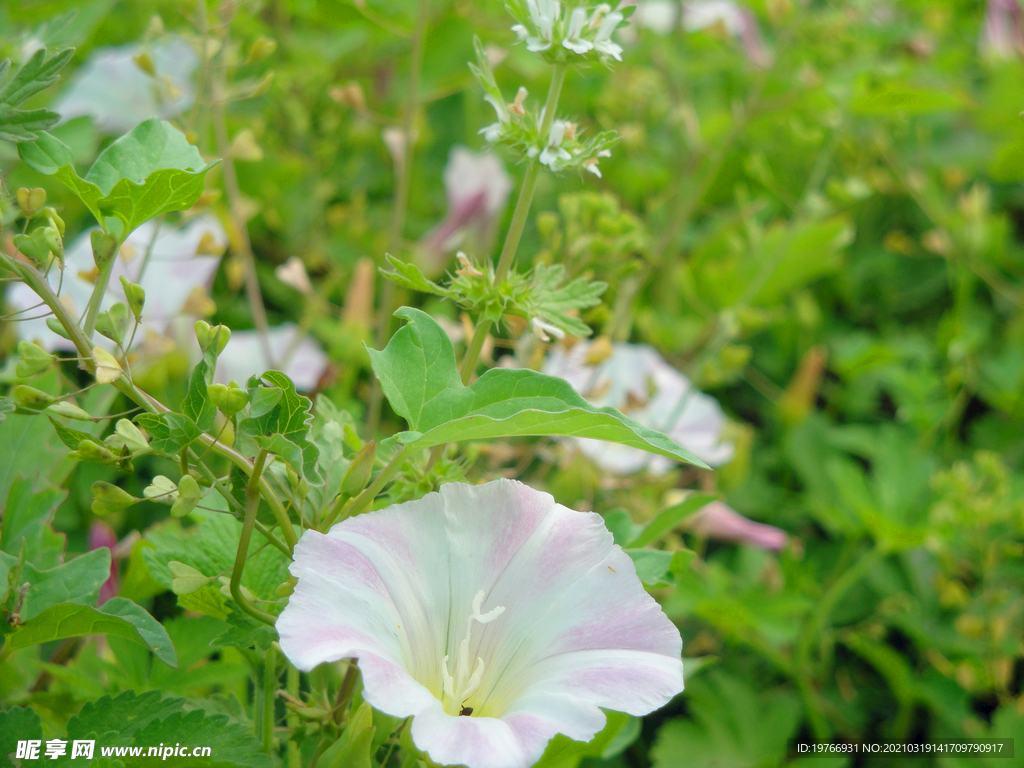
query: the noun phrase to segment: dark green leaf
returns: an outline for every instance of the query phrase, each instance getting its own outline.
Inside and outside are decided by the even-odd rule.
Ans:
[[[54,532],[50,525],[57,507],[67,495],[66,491],[50,486],[35,489],[32,481],[18,476],[13,482],[3,508],[3,524],[0,528],[0,550],[16,556],[23,555],[26,562],[34,563],[38,568],[50,568],[57,566],[64,549],[64,536]]]
[[[629,543],[629,547],[643,547],[657,540],[673,529],[686,518],[709,503],[715,500],[715,496],[707,494],[696,494],[686,499],[682,502],[666,509],[661,512]]]
[[[255,648],[262,651],[268,650],[273,642],[278,640],[278,634],[275,628],[237,611],[237,605],[235,610],[227,616],[227,621],[231,628],[213,639],[211,643],[214,647],[226,647]]]
[[[186,416],[174,413],[152,414],[147,413],[136,417],[135,422],[148,433],[150,445],[156,451],[171,456],[177,455],[186,447],[200,437],[201,433],[193,421]]]
[[[29,621],[52,606],[62,603],[92,604],[96,602],[100,588],[110,575],[111,551],[105,546],[50,569],[42,570],[30,563],[25,563],[21,573],[21,581],[31,583],[20,614],[22,621]]]
[[[8,643],[15,649],[66,638],[98,634],[120,637],[142,644],[151,649],[156,657],[171,667],[177,667],[176,653],[164,627],[142,608],[126,598],[114,597],[98,608],[72,603],[64,603],[52,606],[21,626],[8,637]]]
[[[216,408],[209,398],[208,393],[209,366],[205,360],[199,362],[193,370],[189,380],[188,389],[182,405],[182,410],[185,415],[192,420],[200,431],[210,431],[213,427],[216,414]]]
[[[7,756],[11,754],[16,754],[18,740],[41,740],[43,736],[41,721],[39,715],[32,709],[28,707],[13,707],[0,712],[0,768],[15,768]]]
[[[92,436],[78,430],[72,429],[61,424],[53,418],[48,416],[49,419],[57,435],[64,444],[71,450],[77,450],[80,444],[84,440],[91,440]]]

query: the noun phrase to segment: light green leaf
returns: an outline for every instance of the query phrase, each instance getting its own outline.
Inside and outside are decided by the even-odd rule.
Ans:
[[[659,513],[629,544],[630,547],[643,547],[656,541],[674,528],[686,518],[709,503],[715,500],[715,496],[707,494],[696,494],[675,505],[668,508]]]
[[[236,610],[226,617],[230,628],[213,639],[210,644],[216,647],[228,647],[255,648],[262,651],[268,650],[273,642],[279,639],[276,629],[245,614]]]
[[[529,370],[492,369],[467,388],[461,382],[451,341],[435,320],[420,311],[405,306],[394,313],[410,322],[395,334],[384,351],[368,350],[373,368],[393,409],[408,421],[413,431],[400,433],[393,439],[419,449],[449,442],[516,436],[562,435],[607,440],[703,467],[707,465],[663,434],[640,425],[611,408],[596,408],[581,397],[566,381]]]
[[[64,549],[64,536],[53,531],[50,524],[57,507],[67,495],[66,491],[49,486],[36,489],[32,480],[15,477],[3,508],[3,523],[0,527],[0,550],[15,556],[24,555],[25,561],[33,563],[40,568],[50,568],[57,566]]]
[[[152,414],[146,413],[135,418],[136,423],[148,433],[151,447],[156,451],[166,455],[175,456],[199,437],[201,433],[193,421],[184,415],[174,413]]]
[[[46,49],[40,47],[16,74],[0,87],[0,139],[15,142],[28,142],[37,138],[37,133],[53,126],[59,121],[60,115],[48,109],[19,110],[18,106],[32,96],[58,81],[58,73],[66,64],[74,52],[73,48],[61,50],[46,58]],[[4,60],[0,65],[0,83],[3,83],[9,70],[10,60]]]
[[[197,149],[188,142],[183,134],[167,122],[154,118],[141,123],[102,152],[84,178],[75,171],[71,151],[56,138],[43,133],[34,144],[19,145],[19,154],[24,162],[38,172],[55,176],[78,195],[101,224],[106,228],[105,217],[114,216],[124,223],[124,237],[146,221],[166,212],[187,209],[193,205],[203,190],[205,174],[215,163],[205,164]]]
[[[51,607],[61,603],[96,603],[100,588],[110,575],[111,552],[106,546],[77,557],[62,565],[46,570],[39,569],[31,563],[25,563],[20,578],[31,585],[25,597],[20,617],[24,621],[29,621]]]
[[[658,587],[667,586],[674,583],[675,575],[688,565],[696,554],[689,550],[681,550],[673,552],[647,549],[626,549],[625,552],[632,558],[637,575],[646,587]]]
[[[260,377],[249,380],[250,408],[249,417],[239,421],[236,433],[235,444],[238,449],[250,456],[255,456],[258,447],[264,447],[275,452],[298,472],[312,485],[321,485],[323,481],[318,465],[319,449],[310,439],[313,418],[311,401],[296,392],[293,382],[283,372],[269,371]],[[277,393],[268,395],[267,391]],[[284,438],[283,443],[277,436]]]
[[[120,637],[142,644],[149,648],[157,658],[172,667],[177,667],[176,653],[164,627],[141,607],[126,598],[114,597],[98,608],[72,603],[63,603],[51,606],[34,618],[26,622],[7,638],[8,644],[15,649],[66,638],[98,634]]]

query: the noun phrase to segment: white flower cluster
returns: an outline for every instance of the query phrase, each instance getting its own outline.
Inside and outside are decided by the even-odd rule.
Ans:
[[[563,10],[561,3],[557,0],[525,0],[525,5],[511,2],[510,7],[519,22],[511,28],[532,52],[557,51],[560,47],[580,55],[585,55],[592,51],[603,57],[610,57],[621,62],[622,47],[611,40],[612,34],[625,19],[624,14],[603,3],[591,10],[581,7]]]

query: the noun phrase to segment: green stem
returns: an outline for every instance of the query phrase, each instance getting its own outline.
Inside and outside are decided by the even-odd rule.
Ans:
[[[271,754],[274,748],[275,692],[278,680],[276,673],[276,650],[273,643],[265,653],[263,676],[263,715],[262,738],[263,751]]]
[[[15,260],[0,251],[0,263],[20,277],[42,300],[60,323],[75,347],[87,371],[91,374],[95,374],[95,364],[92,358],[92,348],[90,342],[41,274],[32,266]],[[270,507],[282,531],[283,536],[290,552],[298,541],[286,509],[265,477],[259,476],[259,491]],[[248,476],[253,475],[253,464],[243,454],[224,444],[211,435],[202,433],[196,442],[208,450],[228,460]],[[116,389],[150,413],[167,413],[170,409],[134,385],[125,375],[112,384]]]
[[[298,699],[300,686],[300,672],[294,665],[287,663],[287,690],[293,699]],[[287,740],[287,768],[301,768],[301,753],[297,743],[292,737]],[[286,722],[292,734],[299,727],[299,717],[295,712],[288,710]]]
[[[259,483],[268,455],[267,449],[261,449],[254,462],[252,474],[247,485],[245,495],[245,513],[234,565],[230,581],[230,590],[232,597],[242,610],[254,618],[272,626],[276,625],[276,618],[272,615],[252,606],[241,592],[241,579],[247,557],[259,502],[261,496]]]
[[[354,516],[359,514],[371,505],[373,501],[383,488],[391,479],[398,470],[405,459],[408,449],[407,447],[403,447],[383,470],[377,476],[372,483],[355,498],[350,508],[349,516]]]
[[[495,271],[495,285],[500,285],[506,278],[514,260],[530,210],[540,169],[540,160],[532,159],[528,166],[505,241]],[[541,140],[545,142],[555,118],[558,102],[565,78],[567,66],[564,62],[557,62],[554,67],[545,103],[542,122],[539,133]],[[463,384],[468,384],[476,367],[484,342],[494,323],[489,319],[483,319],[478,322],[460,369]]]
[[[120,244],[118,244],[109,260],[99,271],[89,303],[85,320],[83,336],[91,343],[95,325],[106,289],[113,270],[114,264]]]

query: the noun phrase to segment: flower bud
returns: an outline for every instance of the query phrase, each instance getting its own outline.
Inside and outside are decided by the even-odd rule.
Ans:
[[[344,495],[354,496],[364,489],[370,480],[375,459],[376,447],[376,442],[371,440],[358,452],[351,462],[342,481],[341,490]]]

